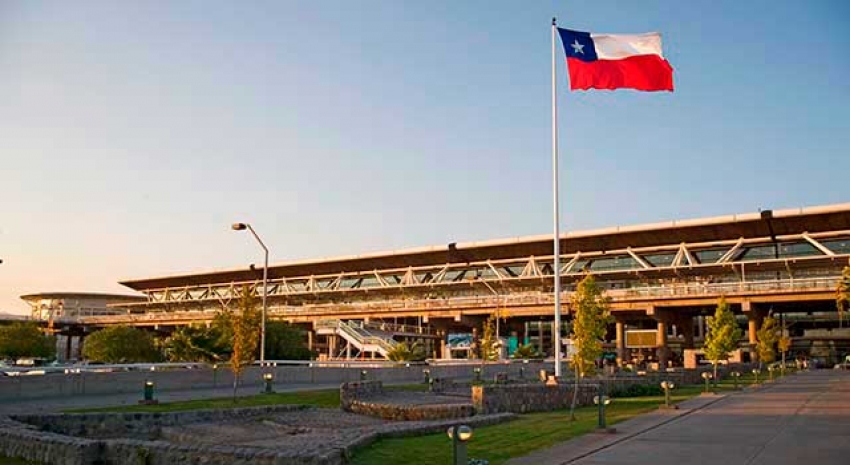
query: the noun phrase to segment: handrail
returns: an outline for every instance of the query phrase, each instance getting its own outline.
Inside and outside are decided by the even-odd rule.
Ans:
[[[658,285],[637,286],[621,289],[610,289],[605,292],[615,301],[626,301],[638,299],[655,298],[706,296],[774,292],[787,292],[812,290],[833,292],[840,275],[809,278],[756,281],[742,281],[711,283],[665,283]],[[391,312],[398,309],[413,309],[420,310],[452,308],[539,305],[550,305],[554,298],[550,293],[536,292],[528,292],[520,294],[456,297],[440,299],[423,299],[399,301],[389,300],[364,302],[349,305],[333,304],[307,304],[302,306],[272,307],[269,312],[274,315],[329,314],[337,313],[342,309]],[[181,311],[103,316],[86,319],[85,322],[95,324],[99,323],[155,320],[165,315],[177,318],[183,315],[187,318],[197,318],[198,314],[211,313],[207,311]],[[369,323],[368,326],[377,325],[388,325],[392,323]],[[565,291],[564,296],[568,298],[572,291]],[[317,323],[317,327],[322,324],[323,319]]]

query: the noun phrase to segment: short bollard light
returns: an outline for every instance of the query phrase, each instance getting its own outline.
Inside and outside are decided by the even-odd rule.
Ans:
[[[712,373],[708,372],[703,372],[701,375],[705,382],[704,386],[704,393],[707,394],[709,393],[709,382],[713,377]]]
[[[447,433],[448,437],[452,439],[453,455],[453,465],[467,465],[468,461],[467,455],[466,444],[471,438],[473,434],[472,428],[466,425],[456,425],[448,428]]]
[[[431,380],[430,369],[426,368],[424,370],[423,368],[424,382],[426,384],[430,384],[431,382]]]
[[[738,382],[739,384],[739,378],[741,377],[741,373],[738,371],[733,371],[729,373],[731,374],[729,375],[733,377],[734,387],[734,389],[737,390],[739,389]]]
[[[147,379],[144,383],[143,395],[143,399],[138,402],[141,404],[157,404],[158,402],[154,397],[154,389],[155,385],[153,381]]]
[[[522,366],[520,366],[519,369],[519,373],[520,379],[524,379],[525,377],[525,368]]]
[[[367,380],[368,372],[367,370],[361,370],[360,375],[360,380],[363,381]]]
[[[481,367],[474,367],[473,370],[474,374],[474,378],[475,382],[480,382],[481,380],[481,371],[482,373]]]
[[[675,384],[670,381],[666,380],[661,382],[661,387],[664,391],[665,395],[665,408],[671,409],[670,408],[676,409],[679,407],[671,404],[670,391],[675,388]]]
[[[761,370],[757,368],[753,368],[752,372],[754,376],[754,384],[758,384],[759,382],[759,376],[761,372]]]
[[[264,385],[264,389],[263,393],[268,394],[273,393],[273,384],[274,376],[272,372],[268,372],[263,374]]]
[[[775,368],[773,365],[769,365],[767,368],[769,375],[769,381],[771,381],[771,383],[774,379],[774,375]]]
[[[215,387],[217,384],[217,377],[218,365],[219,364],[215,363],[212,365],[213,375],[213,386]]]
[[[605,412],[605,408],[611,401],[610,397],[604,394],[604,387],[600,382],[598,389],[598,395],[593,397],[593,401],[598,407],[598,422],[597,429],[601,431],[609,432],[613,432],[613,429],[609,430],[607,427]]]

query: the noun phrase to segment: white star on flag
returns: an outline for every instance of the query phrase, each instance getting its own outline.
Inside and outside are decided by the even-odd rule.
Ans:
[[[574,50],[577,55],[579,53],[584,54],[583,49],[584,45],[580,44],[576,39],[572,45],[571,43],[571,46]]]

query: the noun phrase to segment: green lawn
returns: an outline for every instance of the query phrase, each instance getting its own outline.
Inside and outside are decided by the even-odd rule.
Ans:
[[[37,462],[32,462],[17,458],[12,458],[0,455],[0,465],[35,465]]]
[[[231,397],[173,402],[154,405],[135,405],[77,409],[66,410],[65,413],[108,412],[166,412],[218,408],[235,408],[283,404],[296,404],[332,408],[339,407],[339,389],[334,389],[265,394],[243,397],[239,397],[235,403]],[[414,384],[412,385],[400,385],[384,387],[388,391],[427,391],[427,384]]]
[[[567,410],[522,415],[515,420],[501,424],[476,428],[469,444],[469,458],[487,458],[491,465],[501,464],[513,457],[525,455],[535,450],[547,447],[594,430],[597,424],[597,411],[595,407],[584,407],[577,410],[577,421],[569,422]],[[355,452],[353,459],[354,465],[381,464],[430,464],[451,462],[451,450],[449,440],[444,432],[425,436],[380,440]],[[606,418],[610,425],[656,409],[663,401],[663,397],[616,398],[608,407]],[[673,401],[678,402],[700,394],[699,386],[690,386],[674,391]]]

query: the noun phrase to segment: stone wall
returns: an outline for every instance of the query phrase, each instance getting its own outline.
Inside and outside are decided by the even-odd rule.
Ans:
[[[565,383],[551,386],[541,384],[515,384],[493,385],[480,385],[472,386],[472,402],[477,414],[487,414],[499,412],[524,413],[547,411],[569,407],[572,401],[574,385]],[[597,395],[598,389],[596,384],[579,384],[578,405],[587,405],[592,403],[593,396]]]
[[[228,368],[208,368],[173,369],[158,371],[128,371],[105,373],[78,373],[74,374],[52,373],[42,376],[0,377],[0,403],[24,400],[85,395],[103,395],[127,393],[138,393],[141,398],[144,381],[149,380],[155,382],[157,392],[221,388],[232,385],[232,374]],[[483,379],[491,379],[499,372],[507,372],[511,378],[518,378],[521,371],[529,378],[540,369],[551,369],[552,363],[515,363],[497,362],[484,364],[442,365],[401,365],[389,367],[371,368],[360,366],[341,367],[335,366],[324,366],[318,361],[312,366],[278,366],[267,369],[274,374],[274,385],[325,385],[356,381],[360,379],[361,371],[365,369],[368,380],[378,380],[388,383],[414,383],[426,380],[422,369],[429,369],[432,378],[472,379],[474,367],[483,367],[482,374]],[[245,369],[241,382],[242,387],[262,386],[262,368],[253,366]]]
[[[205,409],[181,412],[145,413],[83,413],[61,414],[11,415],[11,420],[30,425],[42,431],[71,436],[99,439],[126,437],[132,437],[152,439],[158,437],[162,427],[203,422],[232,421],[267,414],[294,411],[313,407],[297,405],[273,405],[267,406],[227,409]]]
[[[404,404],[381,402],[385,394],[382,381],[363,381],[359,382],[345,383],[340,387],[340,402],[342,410],[349,412],[366,415],[396,421],[418,421],[463,418],[474,415],[475,411],[472,405],[468,403],[440,403],[418,404]]]

